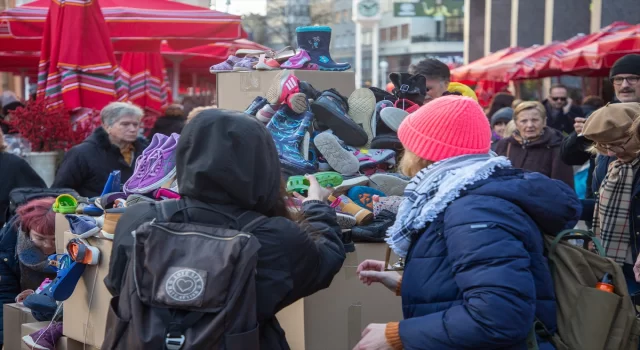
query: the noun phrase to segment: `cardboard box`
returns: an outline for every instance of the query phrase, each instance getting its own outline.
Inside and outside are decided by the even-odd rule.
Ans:
[[[113,241],[96,238],[89,238],[88,243],[100,249],[100,260],[97,266],[87,266],[71,297],[65,303],[63,310],[63,334],[72,339],[96,347],[101,347],[104,337],[109,304],[111,296],[103,281],[108,273]],[[64,236],[66,244],[73,236],[70,232],[66,232]]]
[[[65,336],[62,336],[58,341],[56,345],[56,350],[97,350],[99,349],[91,346],[85,346],[80,342],[76,341]],[[39,322],[35,323],[27,323],[22,325],[21,330],[21,337],[32,333],[48,326],[50,322]],[[30,348],[25,344],[21,342],[21,347],[16,348],[14,349],[30,350]],[[13,348],[6,347],[7,350],[11,349]]]
[[[257,96],[266,96],[266,94],[272,84],[273,78],[281,71],[276,71],[225,72],[216,74],[217,98],[217,106],[220,108],[240,111],[244,111]],[[301,80],[309,82],[315,88],[320,91],[332,88],[336,89],[343,95],[347,97],[355,90],[355,72],[334,72],[316,71],[294,70],[294,74]]]
[[[367,259],[384,260],[387,246],[383,243],[356,243],[356,252],[347,254],[347,258],[340,271],[334,278],[329,288],[318,292],[291,305],[280,312],[277,317],[286,334],[287,340],[292,350],[351,350],[360,341],[362,331],[369,323],[384,323],[402,320],[401,298],[390,291],[380,284],[368,286],[361,283],[357,277],[356,270],[359,263]],[[397,257],[392,255],[391,263],[396,263]]]
[[[23,306],[22,304],[13,303],[11,304],[4,304],[3,309],[3,330],[4,336],[3,343],[6,350],[20,349],[22,341],[20,336],[21,332],[21,324],[35,322],[35,318],[33,317],[29,308]]]
[[[64,233],[70,230],[69,221],[65,218],[64,214],[57,213],[55,220],[55,231],[56,253],[59,254],[63,254],[65,251],[67,241],[64,240]]]

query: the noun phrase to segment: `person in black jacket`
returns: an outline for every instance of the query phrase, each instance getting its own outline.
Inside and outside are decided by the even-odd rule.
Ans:
[[[121,182],[125,183],[132,175],[135,168],[137,156],[141,154],[147,144],[138,139],[138,132],[143,111],[133,104],[120,102],[108,104],[101,112],[102,126],[96,129],[85,141],[69,150],[66,154],[58,170],[52,188],[70,188],[75,190],[83,197],[94,197],[100,195],[110,173],[116,170],[121,170]]]
[[[169,136],[173,133],[180,134],[186,122],[186,117],[184,113],[182,105],[176,104],[169,106],[165,112],[165,115],[157,119],[149,133],[149,137],[152,137],[154,134],[159,133],[164,135]]]
[[[50,209],[56,198],[46,197],[33,200],[19,207],[16,215],[0,232],[0,300],[3,304],[14,303],[17,296],[22,292],[23,297],[35,291],[46,278],[54,279],[56,275],[55,270],[49,265],[47,257],[55,252],[55,213]],[[3,342],[3,311],[0,307],[0,346]]]
[[[568,91],[567,87],[561,84],[557,84],[550,87],[549,96],[543,103],[546,109],[548,121],[547,125],[552,128],[556,129],[567,135],[571,133],[574,129],[573,126],[575,118],[583,118],[584,114],[582,110],[579,106],[573,104],[573,101],[568,96]]]
[[[252,231],[261,244],[258,254],[256,285],[258,318],[260,334],[260,349],[290,349],[275,314],[298,300],[329,286],[335,274],[339,271],[345,258],[345,253],[335,212],[326,201],[329,191],[320,187],[313,175],[308,177],[311,187],[302,207],[303,223],[292,220],[286,207],[279,158],[272,136],[260,122],[240,112],[217,109],[208,109],[202,111],[185,126],[176,149],[177,180],[181,198],[179,206],[186,207],[186,221],[223,226],[232,220],[227,216],[236,217],[253,210],[269,218]],[[120,294],[124,276],[133,243],[132,231],[157,217],[154,203],[142,202],[128,208],[117,224],[109,271],[104,283],[115,298]],[[192,206],[208,207],[227,215],[196,208]],[[182,215],[176,215],[175,220],[185,220]]]
[[[0,173],[0,228],[5,222],[5,212],[9,205],[9,195],[12,190],[23,187],[29,187],[48,188],[43,180],[32,168],[25,160],[16,155],[6,152],[6,147],[2,131],[0,129],[0,169],[3,169]]]

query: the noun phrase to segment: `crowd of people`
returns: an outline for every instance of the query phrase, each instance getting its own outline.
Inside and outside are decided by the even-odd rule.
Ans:
[[[366,260],[356,270],[364,284],[381,283],[402,298],[404,321],[368,325],[356,350],[437,349],[525,349],[534,322],[540,322],[551,335],[558,330],[552,275],[544,252],[543,235],[574,228],[579,220],[584,220],[602,242],[606,255],[621,266],[630,296],[640,291],[640,232],[640,156],[640,55],[627,55],[614,64],[609,76],[615,90],[615,100],[605,105],[600,97],[586,97],[580,107],[568,96],[567,86],[553,84],[545,101],[521,101],[506,93],[497,94],[487,112],[481,108],[467,87],[450,88],[448,67],[432,58],[412,67],[412,74],[422,75],[426,90],[425,104],[404,118],[396,133],[404,151],[398,169],[410,178],[393,224],[387,231],[386,242],[405,262],[403,274],[388,270],[384,261]],[[289,349],[275,313],[296,301],[329,286],[345,259],[344,237],[330,198],[332,191],[322,187],[313,175],[307,175],[308,192],[294,196],[303,203],[299,217],[288,211],[278,147],[263,122],[245,113],[208,107],[186,111],[181,105],[172,105],[149,134],[180,135],[175,150],[176,181],[183,215],[179,222],[224,225],[250,211],[266,217],[252,232],[260,244],[257,254],[256,299],[259,344],[261,349]],[[52,187],[73,189],[82,197],[100,197],[111,172],[119,170],[123,184],[145,164],[139,161],[148,143],[139,131],[143,110],[129,103],[112,103],[101,111],[102,124],[85,141],[66,152]],[[20,206],[0,238],[0,300],[10,304],[23,291],[36,290],[42,280],[56,276],[47,264],[47,256],[55,251],[53,197],[43,197]],[[132,230],[159,217],[154,201],[129,206],[117,223],[109,276],[104,281],[114,298],[130,292],[123,286],[133,246]],[[25,161],[0,149],[1,176],[0,211],[9,207],[9,192],[19,187],[46,187]],[[581,165],[590,162],[586,199],[580,200],[574,191],[574,165]],[[21,102],[8,93],[2,98],[4,115]],[[557,349],[557,343],[535,334],[539,349]],[[132,317],[120,304],[118,318]]]

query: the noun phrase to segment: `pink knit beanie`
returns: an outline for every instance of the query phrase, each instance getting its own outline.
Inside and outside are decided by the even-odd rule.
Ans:
[[[490,149],[491,131],[489,121],[478,103],[471,98],[458,96],[443,96],[425,105],[407,117],[401,124],[398,130],[398,136],[404,147],[415,154],[424,159],[435,162],[460,155],[488,153]]]

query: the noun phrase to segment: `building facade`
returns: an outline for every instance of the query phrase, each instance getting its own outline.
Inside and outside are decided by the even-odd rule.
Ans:
[[[616,21],[623,21],[634,24],[640,22],[640,1],[636,0],[465,0],[464,20],[465,24],[464,39],[465,62],[470,62],[485,56],[492,52],[511,46],[517,46],[526,47],[537,44],[546,44],[558,40],[566,40],[580,33],[589,33],[594,32]]]

